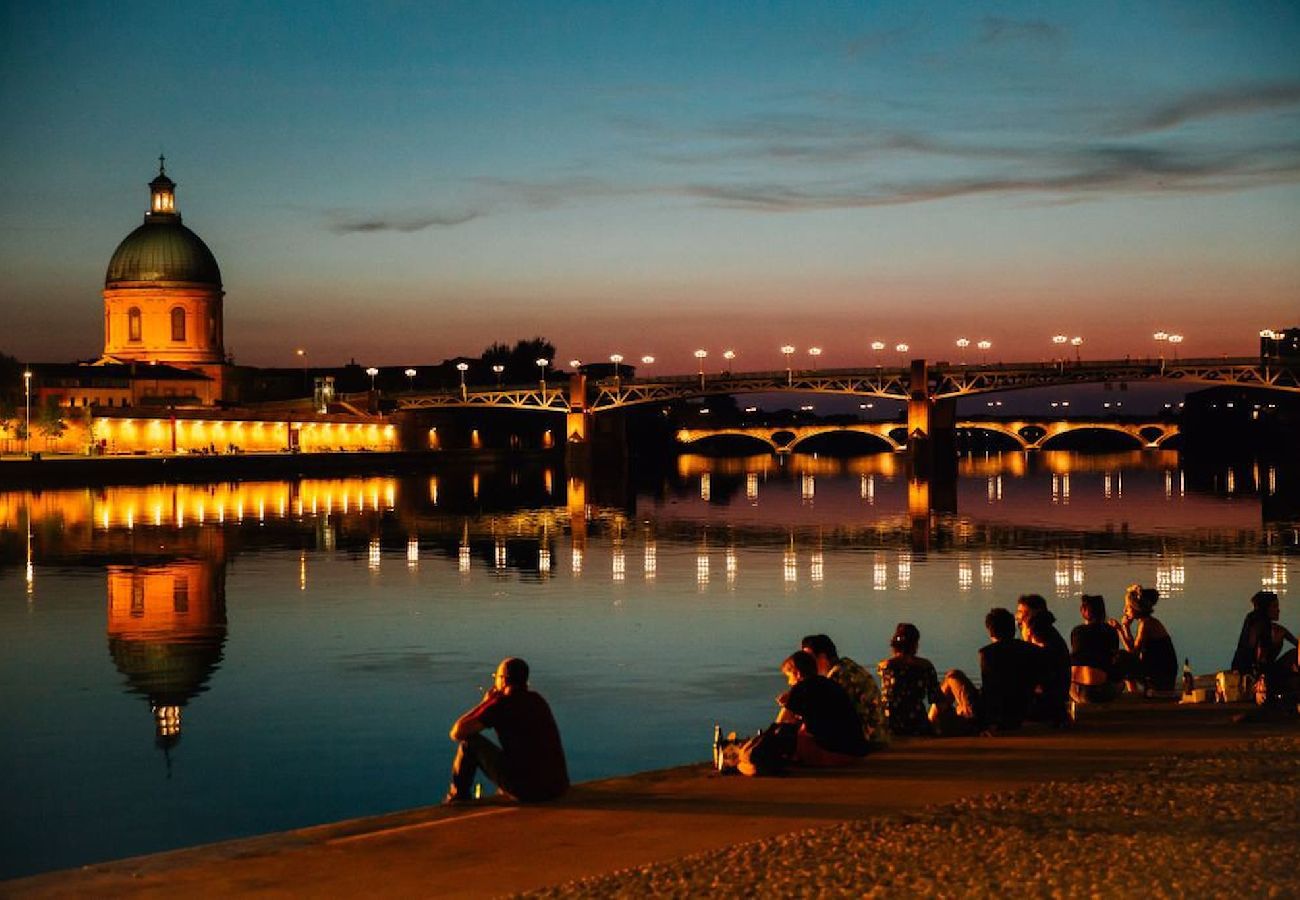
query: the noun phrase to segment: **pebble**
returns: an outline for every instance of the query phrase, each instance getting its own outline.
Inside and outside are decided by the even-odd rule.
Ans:
[[[1107,774],[1081,781],[1051,782],[1018,791],[967,799],[941,807],[794,832],[706,853],[558,885],[524,896],[543,898],[713,897],[747,895],[770,897],[1059,897],[1063,898],[1296,896],[1300,855],[1300,737],[1262,739],[1232,750],[1173,756],[1138,772]]]

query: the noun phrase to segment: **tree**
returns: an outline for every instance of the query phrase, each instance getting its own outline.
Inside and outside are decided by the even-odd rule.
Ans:
[[[519,340],[512,349],[506,344],[496,341],[484,351],[481,358],[487,367],[496,364],[505,366],[504,378],[511,382],[526,382],[534,379],[540,375],[536,360],[545,359],[553,363],[556,351],[555,346],[543,337],[538,336],[528,340]],[[547,372],[552,367],[548,363]]]
[[[67,423],[63,415],[64,411],[56,398],[50,397],[38,410],[35,425],[36,429],[46,440],[47,449],[51,440],[56,440],[64,434],[67,429]]]

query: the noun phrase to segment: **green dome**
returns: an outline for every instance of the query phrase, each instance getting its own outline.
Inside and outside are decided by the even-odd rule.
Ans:
[[[145,223],[129,234],[118,246],[109,263],[106,276],[106,287],[121,282],[187,282],[221,287],[221,276],[215,257],[199,237],[181,223],[179,215],[155,215],[147,216]]]

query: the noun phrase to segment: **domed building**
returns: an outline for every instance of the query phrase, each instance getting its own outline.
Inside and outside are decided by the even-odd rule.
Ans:
[[[103,362],[165,364],[177,368],[200,372],[217,382],[215,396],[221,399],[226,365],[223,337],[223,290],[220,270],[213,254],[200,237],[184,225],[175,201],[175,183],[165,173],[165,159],[160,156],[159,175],[149,183],[150,205],[142,224],[119,243],[108,264],[103,295],[105,319]]]

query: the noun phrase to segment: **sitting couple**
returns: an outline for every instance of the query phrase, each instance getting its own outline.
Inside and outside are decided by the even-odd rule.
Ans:
[[[852,660],[839,657],[834,644],[827,635],[811,635],[804,638],[801,650],[788,657],[780,667],[790,689],[776,697],[779,709],[775,722],[756,742],[764,748],[743,756],[739,769],[742,774],[753,775],[773,770],[785,762],[814,767],[834,767],[856,763],[870,751],[873,744],[884,743],[884,732],[880,720],[879,691],[871,674]]]

